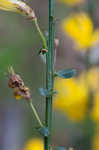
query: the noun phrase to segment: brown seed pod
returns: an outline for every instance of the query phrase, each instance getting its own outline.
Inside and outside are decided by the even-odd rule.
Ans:
[[[22,89],[16,88],[18,87],[14,88],[14,97],[18,100],[22,99],[22,98],[29,101],[31,100],[31,96],[29,88],[24,86],[24,88]]]
[[[11,88],[13,88],[14,97],[19,100],[19,99],[23,99],[22,98],[29,101],[31,100],[31,96],[30,91],[28,87],[24,86],[24,83],[20,76],[17,74],[16,75],[12,67],[9,67],[8,70],[11,76],[10,77],[9,81],[8,82],[8,86]]]
[[[24,83],[20,76],[16,74],[15,74],[11,75],[11,76],[8,82],[8,86],[11,88],[16,88],[16,87],[20,88],[24,87]]]

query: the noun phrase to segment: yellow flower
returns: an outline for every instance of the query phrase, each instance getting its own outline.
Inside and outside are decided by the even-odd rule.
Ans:
[[[77,78],[67,79],[69,80],[58,78],[55,81],[55,90],[59,92],[58,93],[55,97],[54,95],[54,108],[55,108],[63,112],[69,117],[67,118],[77,121],[83,120],[87,113],[89,112],[89,116],[96,122],[99,123],[99,70],[97,67],[93,67],[87,71],[82,72]],[[91,111],[89,111],[90,109],[89,110],[90,106],[91,106]],[[90,95],[91,93],[92,95],[92,96]],[[92,104],[94,105],[90,105],[91,104]]]
[[[20,0],[0,0],[0,9],[2,10],[16,12],[26,15],[30,18],[33,19],[35,18],[35,14],[33,10],[25,3]]]
[[[81,73],[80,77],[79,75],[79,80],[85,84],[85,87],[88,88],[89,94],[93,93],[92,94],[93,96],[91,98],[93,99],[91,100],[93,105],[92,106],[90,114],[91,117],[95,122],[99,123],[99,69],[96,67],[92,67],[92,68],[87,71],[89,72],[85,72]],[[90,98],[90,94],[89,97]],[[90,99],[88,100],[90,101]]]
[[[42,140],[38,138],[36,138],[29,140],[25,145],[24,150],[44,150],[44,144]]]
[[[21,100],[22,98],[22,96],[18,95],[16,95],[15,98],[17,100]]]
[[[55,81],[55,90],[59,92],[58,93],[54,98],[54,107],[59,110],[61,110],[65,114],[71,119],[75,121],[79,121],[84,119],[86,112],[88,100],[88,91],[84,84],[82,84],[84,83],[73,78],[71,79],[66,79],[68,80],[64,79],[58,78]]]
[[[93,140],[92,146],[92,150],[99,150],[99,130],[94,137]]]
[[[86,48],[87,51],[88,49],[88,48],[92,46],[98,42],[99,42],[99,30],[95,30],[94,32],[93,24],[90,17],[85,13],[82,12],[78,14],[74,14],[70,16],[62,22],[62,27],[64,32],[68,34],[75,42],[76,43],[76,47],[80,50]]]
[[[89,86],[95,91],[99,90],[99,68],[95,67],[91,68],[88,72],[88,75],[87,75]]]
[[[87,71],[89,72],[85,72],[81,73],[80,78],[79,76],[80,80],[82,80],[83,83],[84,81],[86,85],[89,89],[90,90],[94,92],[98,91],[99,89],[99,68],[95,67],[92,67],[92,68]]]
[[[58,0],[59,2],[64,3],[68,5],[73,6],[79,4],[83,2],[83,0]]]
[[[93,120],[97,123],[99,123],[99,89],[98,91],[95,95],[94,97],[93,108],[91,114]]]

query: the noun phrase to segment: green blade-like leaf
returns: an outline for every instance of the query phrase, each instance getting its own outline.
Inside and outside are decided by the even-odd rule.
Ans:
[[[55,75],[61,77],[61,78],[65,78],[66,79],[71,78],[76,74],[76,70],[74,69],[65,69],[63,70],[62,70],[58,72],[55,73]]]
[[[48,97],[50,95],[48,90],[44,88],[39,88],[39,91],[42,96],[47,96]]]
[[[57,91],[51,91],[53,90],[48,91],[47,89],[43,88],[39,88],[39,91],[42,96],[48,97],[54,95],[58,93]]]

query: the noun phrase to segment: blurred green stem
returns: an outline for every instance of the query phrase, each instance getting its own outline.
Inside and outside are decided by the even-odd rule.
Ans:
[[[92,21],[93,19],[93,23],[95,26],[95,14],[97,2],[96,0],[88,0],[88,12],[91,17]]]
[[[33,113],[35,116],[35,117],[37,120],[41,128],[43,127],[43,125],[36,110],[32,102],[29,103],[29,104]]]
[[[41,38],[43,43],[44,48],[47,49],[48,49],[46,40],[38,24],[37,19],[37,17],[34,21],[36,27],[38,32],[39,32]]]
[[[49,92],[50,90],[53,91],[53,78],[54,66],[53,68],[54,64],[54,0],[49,0],[49,29],[48,44],[48,53],[46,55],[46,87]],[[50,133],[50,135],[49,136],[44,138],[44,146],[45,150],[49,150],[51,135],[52,118],[52,97],[53,99],[52,95],[48,97],[46,97],[46,104],[45,119],[45,124],[48,129]]]

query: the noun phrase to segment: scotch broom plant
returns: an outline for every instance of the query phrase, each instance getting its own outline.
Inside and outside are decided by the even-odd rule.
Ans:
[[[12,67],[9,68],[10,77],[8,83],[8,85],[11,89],[12,87],[14,97],[19,100],[22,99],[24,99],[29,105],[35,117],[38,122],[39,126],[38,132],[43,136],[44,140],[44,149],[47,150],[52,150],[51,145],[51,134],[52,122],[53,104],[53,95],[56,93],[53,88],[54,88],[54,79],[58,76],[61,78],[66,78],[64,79],[70,78],[75,75],[75,70],[73,69],[65,69],[58,72],[55,72],[55,67],[54,69],[56,56],[54,50],[56,46],[54,46],[55,39],[54,34],[55,36],[54,14],[54,0],[47,0],[49,1],[48,6],[49,4],[49,13],[48,20],[49,24],[48,35],[48,44],[46,40],[46,39],[41,31],[37,21],[37,18],[33,9],[28,5],[24,2],[20,0],[0,0],[0,9],[2,10],[16,12],[24,15],[28,17],[35,25],[43,43],[43,46],[41,47],[40,54],[41,55],[45,57],[46,57],[46,88],[41,88],[39,89],[41,96],[42,94],[45,98],[46,107],[45,110],[45,123],[43,124],[32,102],[32,98],[30,90],[27,86],[26,87],[23,81],[19,75],[15,73]],[[65,148],[61,147],[54,147],[54,149],[59,150],[65,150]]]

